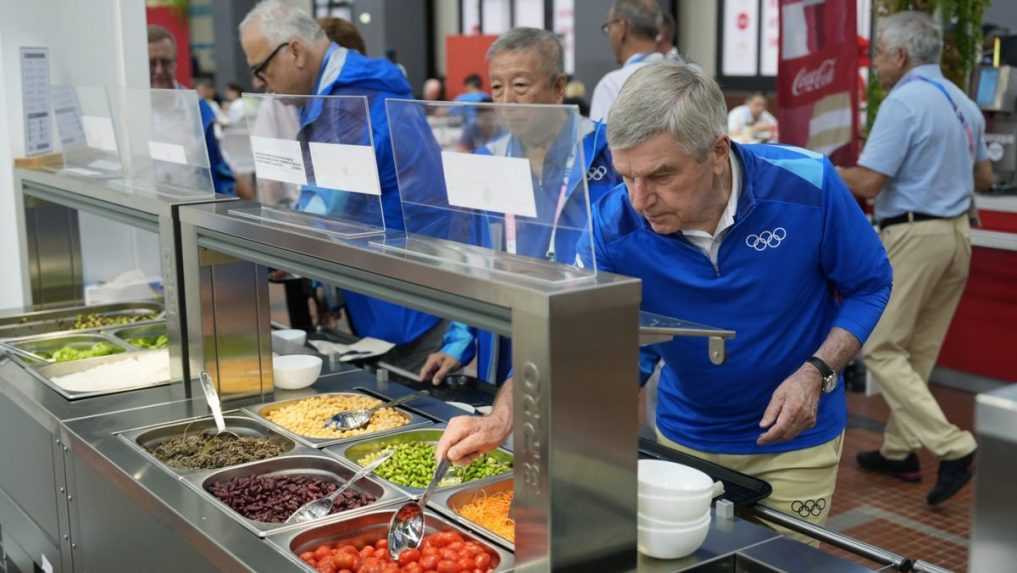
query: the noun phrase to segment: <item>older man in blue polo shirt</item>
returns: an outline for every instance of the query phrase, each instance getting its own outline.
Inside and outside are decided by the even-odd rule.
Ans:
[[[954,495],[970,480],[976,443],[972,435],[949,422],[927,386],[944,338],[965,287],[971,255],[968,214],[974,189],[991,187],[992,177],[984,139],[984,118],[964,92],[943,76],[939,66],[942,44],[941,31],[927,14],[905,11],[882,20],[874,62],[881,83],[891,91],[881,106],[857,167],[840,170],[845,182],[859,197],[874,198],[881,239],[893,265],[895,281],[888,309],[865,347],[865,364],[882,390],[891,411],[880,450],[860,453],[856,459],[863,469],[889,474],[909,482],[920,480],[920,470],[916,450],[925,446],[941,459],[937,482],[926,498],[929,504],[939,504]]]
[[[879,320],[891,289],[891,267],[875,233],[827,159],[818,154],[790,147],[732,144],[726,133],[726,109],[722,92],[713,80],[689,66],[660,62],[637,70],[627,81],[608,118],[608,139],[615,168],[625,181],[594,204],[592,211],[592,246],[599,269],[640,278],[643,286],[642,310],[703,322],[712,322],[737,331],[724,365],[710,364],[704,340],[682,339],[641,349],[640,380],[644,383],[662,359],[657,415],[660,442],[770,482],[774,492],[764,503],[816,523],[825,521],[833,496],[846,418],[845,397],[839,374]],[[453,419],[437,448],[455,462],[494,445],[507,435],[512,417],[511,395],[503,389],[490,416]]]

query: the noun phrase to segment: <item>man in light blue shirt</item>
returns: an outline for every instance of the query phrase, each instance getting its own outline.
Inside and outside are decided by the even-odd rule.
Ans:
[[[927,387],[929,378],[967,280],[971,252],[968,215],[974,189],[991,186],[991,172],[984,140],[985,122],[977,107],[962,90],[944,77],[939,66],[942,44],[941,32],[928,14],[905,11],[882,20],[874,63],[881,83],[891,90],[881,106],[857,167],[840,170],[841,176],[856,195],[874,200],[881,239],[889,255],[894,274],[893,292],[885,313],[864,348],[866,366],[880,386],[891,411],[880,450],[860,453],[857,460],[862,468],[914,482],[922,477],[915,450],[925,446],[941,459],[937,482],[926,498],[932,506],[952,498],[971,478],[976,443],[972,435],[949,422]]]

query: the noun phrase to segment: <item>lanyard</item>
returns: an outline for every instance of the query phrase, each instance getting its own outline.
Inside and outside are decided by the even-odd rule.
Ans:
[[[650,53],[640,53],[632,56],[623,66],[623,67],[641,62],[650,56]]]
[[[916,74],[905,80],[904,84],[917,80],[923,81],[937,88],[944,96],[950,104],[964,131],[967,139],[969,153],[973,158],[975,155],[975,139],[973,131],[959,108],[944,86],[938,82],[923,76]]]
[[[555,241],[558,224],[566,202],[568,194],[570,176],[574,163],[576,154],[574,146],[567,160],[565,172],[557,202],[550,240],[545,256],[546,260],[553,261],[555,257]],[[512,254],[517,254],[517,226],[514,214],[506,213],[505,217],[506,251]]]

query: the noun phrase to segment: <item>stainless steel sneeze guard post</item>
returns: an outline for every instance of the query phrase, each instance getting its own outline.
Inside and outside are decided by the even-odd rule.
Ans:
[[[247,280],[262,280],[260,268],[273,267],[512,336],[515,383],[516,570],[585,569],[610,562],[617,571],[636,566],[636,451],[631,440],[637,435],[637,394],[633,378],[637,367],[640,281],[603,273],[577,283],[554,285],[498,275],[479,269],[427,260],[377,246],[378,239],[342,241],[309,230],[301,232],[228,214],[244,204],[182,206],[180,213],[184,281],[189,291],[204,293],[187,299],[191,368],[213,365],[220,370],[240,364],[256,377],[256,364],[270,372],[269,321],[257,317],[257,335],[216,332],[224,315],[267,316],[267,298],[257,297],[231,300],[229,308],[220,308],[214,283],[229,264]],[[229,345],[232,353],[215,361],[217,336],[219,346]]]

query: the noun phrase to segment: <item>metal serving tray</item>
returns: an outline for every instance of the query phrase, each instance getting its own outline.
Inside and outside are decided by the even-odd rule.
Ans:
[[[20,337],[62,331],[72,331],[76,319],[79,315],[95,313],[104,315],[141,314],[161,313],[164,309],[162,303],[156,302],[128,302],[91,306],[76,306],[52,310],[42,310],[0,317],[0,338]]]
[[[95,332],[67,331],[10,340],[8,344],[37,356],[40,363],[57,363],[52,359],[48,359],[38,355],[41,353],[52,353],[67,345],[79,349],[86,349],[100,342],[108,343],[121,351],[119,354],[133,350],[133,347],[113,337]],[[68,362],[78,362],[78,360],[73,360]]]
[[[281,407],[314,397],[327,396],[354,396],[380,399],[376,396],[361,392],[328,392],[304,397],[248,406],[244,408],[248,413],[279,432],[287,435],[312,448],[323,448],[329,446],[357,441],[368,438],[385,435],[411,428],[432,424],[432,421],[419,415],[399,407],[395,408],[409,419],[406,425],[391,429],[343,438],[317,438],[305,436],[288,429],[268,419],[266,414]]]
[[[365,456],[379,451],[396,444],[421,441],[437,443],[445,429],[446,425],[437,425],[427,428],[406,429],[391,434],[374,438],[368,438],[355,442],[326,448],[325,452],[343,459],[359,467],[358,461]],[[511,471],[499,476],[494,476],[466,483],[434,488],[436,492],[446,491],[469,485],[473,485],[511,475]],[[424,489],[401,485],[385,480],[389,484],[414,496],[418,496],[423,493]],[[502,448],[498,449],[488,453],[503,459],[513,459],[512,453]],[[377,479],[384,479],[377,475]]]
[[[499,493],[514,490],[514,478],[495,477],[472,482],[435,493],[430,500],[429,505],[457,523],[475,530],[490,540],[514,552],[515,547],[513,542],[462,516],[457,512],[458,508],[473,501],[478,495]]]
[[[308,475],[343,485],[354,475],[355,470],[332,458],[316,454],[303,455],[286,455],[218,470],[208,470],[186,476],[186,482],[214,504],[222,508],[248,529],[260,537],[295,529],[302,529],[314,524],[320,523],[334,516],[350,516],[372,510],[378,506],[406,498],[404,493],[370,477],[363,478],[352,488],[376,496],[376,501],[368,506],[338,513],[315,520],[294,524],[260,522],[246,518],[208,491],[207,487],[213,482],[232,479],[238,477],[267,476]]]
[[[308,571],[314,570],[298,559],[301,553],[312,550],[324,543],[347,542],[355,542],[374,543],[386,537],[389,523],[397,508],[384,508],[345,518],[332,516],[329,522],[309,529],[287,532],[268,537],[268,541],[297,563],[301,565]],[[488,542],[465,528],[453,523],[436,513],[429,510],[424,512],[425,534],[443,531],[455,531],[461,534],[466,540],[475,542],[484,547],[497,558],[496,572],[511,571],[514,565],[514,555],[503,548]]]
[[[127,340],[134,338],[146,338],[157,337],[161,335],[166,336],[168,331],[167,324],[163,321],[148,321],[105,331],[123,344],[131,348],[135,348],[141,350],[148,350],[131,344]]]
[[[111,390],[80,392],[69,390],[50,379],[86,370],[141,354],[141,352],[134,351],[105,356],[58,363],[33,364],[18,357],[14,358],[31,374],[38,380],[68,400],[72,401],[91,397],[112,395],[135,390],[166,385],[179,382],[179,380],[167,379],[148,384],[136,384]],[[169,352],[164,348],[163,350],[144,352]]]
[[[188,433],[201,433],[207,430],[215,431],[215,421],[209,417],[198,417],[152,426],[148,426],[120,432],[120,437],[145,457],[171,474],[181,476],[212,471],[218,471],[224,468],[213,470],[176,468],[157,459],[148,449],[157,446],[168,439]],[[241,436],[258,437],[267,437],[288,447],[282,455],[316,453],[308,448],[303,448],[287,437],[278,433],[259,422],[236,411],[231,411],[224,414],[227,429]]]

